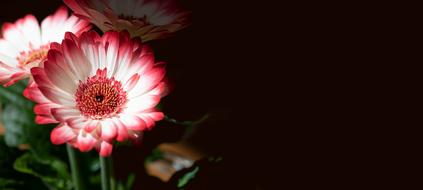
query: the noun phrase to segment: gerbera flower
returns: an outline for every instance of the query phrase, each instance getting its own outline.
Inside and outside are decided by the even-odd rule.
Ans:
[[[143,42],[166,37],[172,33],[184,28],[188,25],[188,12],[184,12],[175,6],[174,2],[170,0],[64,0],[64,3],[70,7],[75,13],[77,15],[90,21],[104,31],[114,30],[119,31],[128,30],[132,37],[141,37]]]
[[[164,118],[164,114],[154,108],[164,95],[166,86],[164,81],[165,71],[163,63],[155,63],[152,51],[138,40],[132,40],[127,32],[117,32],[113,31],[107,32],[101,37],[93,30],[82,34],[79,38],[71,33],[66,33],[65,38],[61,44],[53,43],[43,67],[35,67],[31,69],[35,83],[24,91],[24,95],[37,103],[34,110],[37,115],[36,122],[40,124],[53,123],[60,123],[51,133],[51,140],[53,144],[68,143],[82,151],[88,151],[95,147],[99,152],[101,156],[107,156],[111,153],[113,140],[122,141],[129,138],[137,138],[143,130],[153,127],[155,122]]]
[[[45,59],[49,48],[49,44],[53,42],[59,42],[64,38],[65,32],[72,32],[78,35],[90,29],[89,22],[80,19],[74,16],[68,17],[68,12],[66,7],[60,7],[54,14],[47,17],[42,21],[40,26],[36,18],[32,15],[28,15],[18,20],[14,23],[4,23],[2,30],[2,36],[0,39],[0,84],[4,84],[4,86],[9,86],[22,79],[30,77],[30,68],[38,66]]]

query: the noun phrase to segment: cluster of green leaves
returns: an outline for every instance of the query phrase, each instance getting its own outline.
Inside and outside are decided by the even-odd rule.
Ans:
[[[6,130],[3,138],[0,139],[3,145],[1,149],[2,153],[0,156],[2,172],[0,172],[0,189],[22,189],[26,184],[36,183],[41,186],[36,189],[48,189],[53,190],[72,189],[72,183],[63,146],[53,146],[50,142],[50,132],[54,126],[50,125],[38,125],[34,123],[35,117],[33,111],[34,103],[26,99],[22,94],[27,82],[23,81],[6,88],[0,86],[1,121]],[[23,150],[17,148],[18,147],[28,147]],[[15,178],[21,178],[21,181],[16,181]]]

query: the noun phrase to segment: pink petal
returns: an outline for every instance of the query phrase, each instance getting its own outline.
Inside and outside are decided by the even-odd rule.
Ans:
[[[62,43],[63,51],[63,55],[67,64],[68,64],[70,68],[80,81],[81,80],[85,80],[91,72],[92,66],[83,53],[72,40],[68,39],[64,39]]]
[[[81,3],[76,0],[64,0],[63,2],[76,13],[79,14],[86,16],[88,16],[85,11],[81,6],[82,5],[86,5]]]
[[[121,114],[120,119],[120,121],[124,124],[127,129],[131,130],[140,131],[145,129],[146,128],[146,124],[144,120],[139,117],[138,117],[134,115],[125,114]]]
[[[143,75],[142,74],[138,85],[130,92],[130,96],[129,98],[135,97],[143,94],[149,91],[158,85],[163,79],[165,75],[165,71],[164,67],[157,67],[150,70],[150,71]]]
[[[53,42],[51,43],[50,44],[50,51],[53,50],[57,51],[62,54],[63,54],[61,45],[57,42]]]
[[[149,129],[150,129],[155,126],[155,122],[150,116],[146,115],[141,115],[138,117],[142,118],[142,119],[146,124],[146,128]]]
[[[111,141],[116,137],[117,133],[117,128],[113,122],[109,120],[107,121],[103,121],[101,124],[101,138],[105,140],[106,141]]]
[[[81,131],[77,138],[77,142],[79,150],[83,152],[86,152],[91,150],[94,146],[97,140],[96,139],[92,137],[92,135],[83,131]]]
[[[76,90],[78,84],[79,78],[77,78],[76,74],[72,73],[72,72],[67,63],[65,62],[63,57],[61,53],[55,50],[50,50],[48,53],[48,59],[44,64],[44,69],[47,77],[49,78],[53,85],[65,91],[70,93],[74,93]]]
[[[117,130],[117,135],[116,140],[120,142],[124,141],[125,140],[129,137],[128,135],[128,131],[127,129],[122,123],[119,119],[114,119],[112,120],[114,123],[116,127],[117,125],[118,132]]]
[[[140,78],[140,75],[136,74],[134,74],[125,84],[123,89],[128,92],[129,90],[130,92],[135,85],[136,85]]]
[[[51,101],[46,98],[38,88],[35,82],[31,84],[24,90],[23,95],[27,98],[37,103],[51,103]]]
[[[112,152],[113,147],[112,144],[109,143],[105,141],[103,141],[102,143],[101,141],[100,150],[100,156],[105,157],[109,156]]]
[[[152,112],[148,113],[144,113],[155,121],[159,121],[163,119],[164,119],[164,113],[162,112]]]
[[[51,109],[51,113],[57,120],[64,121],[65,121],[71,118],[80,116],[80,112],[76,109],[70,108],[53,108]]]
[[[52,20],[52,25],[57,25],[61,23],[68,18],[68,11],[66,7],[62,6],[60,7],[59,7],[53,15]]]
[[[88,120],[84,117],[83,116],[79,116],[77,117],[72,117],[66,120],[66,123],[72,128],[78,129],[82,129],[86,126],[90,124],[90,120]]]
[[[48,124],[57,123],[60,122],[54,119],[54,118],[42,116],[37,115],[35,119],[35,122],[38,124]]]
[[[31,69],[31,71],[33,77],[38,86],[38,88],[42,93],[42,94],[50,100],[58,104],[65,105],[73,105],[73,95],[70,94],[55,87],[54,86],[50,81],[42,68],[35,67]]]
[[[53,105],[55,104],[38,104],[34,106],[34,110],[33,108],[35,114],[48,116],[52,116],[51,113],[51,109],[56,107]]]
[[[53,129],[53,130],[50,137],[52,143],[55,144],[62,144],[66,142],[71,140],[76,137],[76,136],[70,127],[69,127],[66,125],[62,124]]]
[[[160,102],[161,97],[156,95],[151,96],[146,94],[135,98],[129,99],[127,106],[128,106],[126,110],[128,112],[141,112],[148,109],[153,108]]]

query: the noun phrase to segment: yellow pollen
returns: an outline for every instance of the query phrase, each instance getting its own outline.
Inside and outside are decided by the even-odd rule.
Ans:
[[[40,61],[46,58],[48,52],[48,48],[46,47],[42,47],[39,49],[33,50],[26,52],[22,52],[18,58],[17,58],[20,64],[20,65],[25,66],[35,61]]]

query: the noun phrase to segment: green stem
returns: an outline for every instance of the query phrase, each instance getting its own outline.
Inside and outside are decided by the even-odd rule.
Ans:
[[[110,162],[108,157],[104,157],[100,156],[101,174],[102,190],[111,190],[111,183],[110,178],[111,180],[110,174],[111,168],[110,166],[111,162]]]
[[[194,126],[199,124],[203,122],[207,119],[209,118],[210,114],[205,114],[204,116],[199,119],[195,121],[179,121],[170,117],[166,115],[165,116],[165,120],[169,122],[177,125],[188,126]]]
[[[116,182],[114,176],[113,161],[111,155],[108,160],[109,163],[110,173],[111,188],[112,190],[116,190]]]
[[[71,145],[67,144],[67,150],[70,163],[72,178],[75,189],[76,190],[82,190],[83,188],[81,181],[80,171],[79,171],[77,159],[75,150]]]

